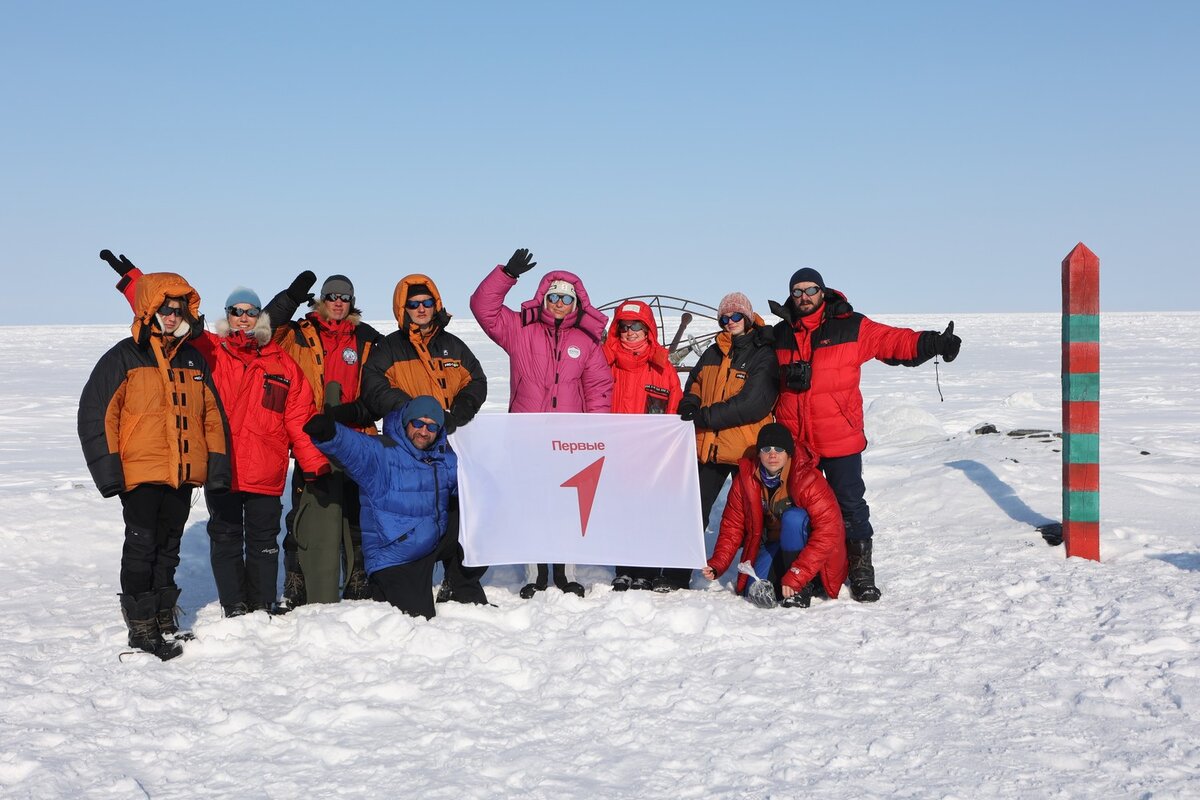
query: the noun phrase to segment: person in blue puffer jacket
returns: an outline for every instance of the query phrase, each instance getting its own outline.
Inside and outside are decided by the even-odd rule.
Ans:
[[[450,505],[457,502],[457,457],[446,441],[443,406],[431,396],[417,396],[383,418],[383,437],[368,436],[337,422],[337,409],[313,416],[304,428],[320,451],[336,459],[360,488],[364,562],[374,600],[388,602],[411,616],[435,617],[432,580],[435,564],[443,556]]]

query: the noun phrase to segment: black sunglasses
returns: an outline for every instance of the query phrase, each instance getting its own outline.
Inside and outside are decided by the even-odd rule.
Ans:
[[[822,291],[820,287],[812,286],[813,287],[801,288],[793,288],[791,293],[793,297],[799,298],[804,295],[811,297],[815,296]]]
[[[428,298],[423,300],[408,300],[406,303],[406,307],[411,310],[414,310],[420,307],[429,308],[433,308],[437,302],[432,298]]]
[[[766,454],[781,453],[786,453],[786,449],[782,447],[778,446],[771,446],[767,445],[759,448],[760,453]]]
[[[545,296],[550,303],[560,303],[564,305],[570,305],[574,303],[575,297],[569,294],[561,293],[550,293]]]
[[[340,301],[348,303],[352,302],[353,298],[353,294],[343,293],[327,293],[323,295],[323,299],[329,302]]]
[[[418,430],[426,427],[430,432],[435,434],[440,430],[441,426],[437,423],[429,422],[419,419],[415,419],[408,422],[409,425]]]
[[[643,322],[639,321],[625,322],[623,321],[618,323],[618,332],[625,332],[630,331],[639,332],[646,331],[647,327]]]
[[[183,307],[173,307],[165,303],[157,309],[157,314],[163,317],[176,316],[183,317],[184,311]]]
[[[725,326],[732,322],[739,322],[746,318],[744,314],[740,312],[736,312],[726,315],[720,315],[719,320],[721,326]]]
[[[256,307],[252,307],[248,309],[241,309],[234,307],[228,307],[226,310],[229,315],[238,318],[244,316],[248,316],[252,318],[257,318],[261,313],[261,309]]]

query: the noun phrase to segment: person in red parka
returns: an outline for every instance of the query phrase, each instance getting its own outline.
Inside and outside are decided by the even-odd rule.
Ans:
[[[890,365],[916,366],[938,355],[952,362],[959,352],[961,340],[953,334],[953,321],[943,333],[891,327],[873,321],[853,309],[843,293],[827,288],[820,273],[808,267],[794,272],[789,283],[791,295],[783,305],[771,302],[771,310],[784,320],[773,327],[775,352],[780,372],[780,392],[774,411],[776,419],[819,458],[818,466],[828,479],[841,507],[850,562],[850,594],[859,602],[874,602],[880,598],[872,561],[872,530],[862,474],[862,453],[867,443],[864,433],[863,401],[859,386],[862,364],[874,358]]]
[[[682,386],[667,349],[659,343],[654,315],[649,305],[639,300],[627,300],[618,304],[604,344],[604,355],[613,373],[612,413],[653,414],[676,414],[682,395]],[[615,592],[631,589],[651,589],[655,578],[660,577],[665,570],[659,568],[617,566],[612,586]]]
[[[228,419],[231,436],[232,485],[229,492],[205,492],[209,513],[210,559],[220,602],[226,617],[238,616],[260,609],[275,613],[279,563],[278,539],[290,448],[310,481],[331,472],[329,465],[302,427],[316,411],[312,393],[298,364],[272,340],[272,322],[254,291],[239,286],[226,298],[225,315],[216,325],[216,332],[204,331],[192,343],[212,370],[214,384]],[[115,262],[102,255],[123,278],[118,286],[132,303],[143,274],[127,260]],[[296,280],[311,284],[316,278],[309,272]]]
[[[722,517],[718,539],[703,575],[713,581],[728,569],[740,548],[742,562],[749,562],[758,579],[771,583],[771,592],[751,591],[748,574],[738,576],[737,591],[762,606],[809,607],[813,595],[837,598],[848,571],[841,511],[828,483],[815,466],[815,459],[802,444],[797,445],[788,430],[778,423],[769,423],[759,430],[757,454],[740,460]]]

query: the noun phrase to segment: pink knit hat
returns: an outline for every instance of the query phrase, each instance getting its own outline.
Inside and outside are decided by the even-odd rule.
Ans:
[[[750,300],[746,295],[740,292],[731,292],[723,297],[718,306],[718,316],[739,312],[746,316],[747,319],[753,319],[754,314]]]

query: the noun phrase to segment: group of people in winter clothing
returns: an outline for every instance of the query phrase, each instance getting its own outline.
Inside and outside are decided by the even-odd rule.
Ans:
[[[436,563],[445,565],[437,602],[486,603],[481,567],[466,567],[458,537],[457,458],[446,436],[473,419],[486,399],[487,378],[469,346],[447,330],[450,318],[434,280],[422,274],[405,275],[394,288],[393,309],[398,329],[385,336],[362,322],[350,278],[333,274],[314,297],[315,274],[305,271],[264,306],[251,288],[235,287],[213,332],[205,330],[197,291],[175,273],[142,273],[126,258],[100,253],[120,277],[118,285],[135,313],[131,334],[102,357],[82,391],[78,431],[90,471],[103,496],[121,496],[125,521],[120,597],[131,647],[168,659],[181,653],[174,574],[193,487],[205,487],[212,568],[224,614],[281,613],[303,603],[373,598],[426,618],[435,614],[432,580]],[[855,599],[877,601],[860,456],[865,446],[857,371],[869,358],[913,366],[937,355],[953,361],[960,343],[950,327],[943,333],[891,328],[862,317],[811,268],[792,275],[790,298],[771,309],[785,321],[769,329],[743,293],[728,293],[718,306],[720,332],[681,385],[649,306],[635,299],[617,304],[611,321],[592,305],[580,277],[558,269],[543,274],[532,297],[515,309],[505,305],[506,295],[537,263],[523,248],[488,274],[470,298],[470,309],[486,334],[509,354],[510,412],[675,414],[694,425],[704,526],[727,478],[733,478],[716,545],[703,575],[713,580],[728,569],[740,549],[738,590],[759,605],[807,606],[814,595],[836,597],[848,574]],[[617,566],[612,589],[688,589],[692,570]],[[532,564],[520,595],[527,599],[549,587],[583,596],[573,564]],[[295,459],[284,542],[284,593],[277,603],[280,531],[287,467]],[[305,302],[311,311],[292,320]]]

